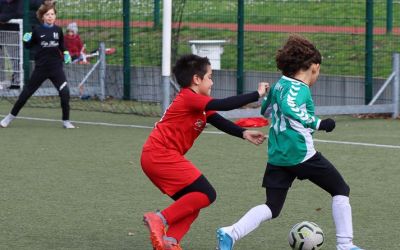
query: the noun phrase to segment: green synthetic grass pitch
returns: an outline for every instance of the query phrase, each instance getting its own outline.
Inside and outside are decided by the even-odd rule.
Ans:
[[[0,173],[0,249],[125,249],[146,250],[151,248],[147,230],[142,223],[142,214],[147,211],[166,207],[171,201],[154,187],[140,169],[140,149],[151,130],[147,128],[119,127],[79,124],[79,129],[67,130],[61,128],[61,122],[39,121],[17,119],[6,129],[0,129],[1,154]],[[400,120],[371,119],[365,120],[345,116],[337,117],[337,128],[331,133],[317,132],[315,138],[322,140],[356,142],[376,144],[397,145],[395,149],[369,146],[316,142],[316,146],[341,172],[351,188],[351,199],[356,243],[365,248],[378,250],[400,249],[397,232],[400,225],[400,201],[398,197],[400,169]],[[228,135],[203,133],[187,155],[204,173],[217,190],[217,201],[208,208],[204,209],[182,242],[182,248],[186,250],[203,250],[215,249],[215,229],[233,223],[250,208],[265,201],[265,190],[260,187],[266,159],[266,144],[258,147]],[[295,181],[279,218],[265,223],[253,233],[236,244],[237,250],[268,249],[280,250],[289,249],[287,235],[292,225],[303,220],[313,221],[320,225],[326,236],[324,249],[334,249],[335,235],[329,195],[306,181]],[[157,118],[89,112],[72,111],[71,120],[150,126],[155,122]],[[38,109],[24,108],[19,116],[59,119],[60,109]],[[0,115],[6,115],[11,105],[0,105]],[[216,130],[210,125],[205,132]]]

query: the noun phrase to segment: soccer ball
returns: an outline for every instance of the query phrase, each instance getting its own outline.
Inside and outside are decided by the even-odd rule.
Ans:
[[[293,226],[289,233],[288,238],[289,244],[292,249],[299,250],[320,250],[324,242],[324,234],[321,228],[316,224],[312,222],[307,221],[303,221]]]

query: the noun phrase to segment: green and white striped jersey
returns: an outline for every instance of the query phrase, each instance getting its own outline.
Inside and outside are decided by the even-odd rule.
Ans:
[[[320,119],[314,115],[314,104],[312,99],[310,90],[308,85],[298,80],[284,76],[282,76],[279,81],[272,85],[268,95],[263,99],[261,111],[263,115],[269,106],[271,109],[271,127],[269,132],[268,147],[268,163],[279,166],[292,166],[305,161],[312,157],[316,152],[313,144],[312,133],[319,127]]]

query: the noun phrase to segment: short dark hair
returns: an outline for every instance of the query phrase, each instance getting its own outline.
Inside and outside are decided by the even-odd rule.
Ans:
[[[184,55],[179,58],[176,63],[172,70],[174,75],[177,82],[182,88],[190,86],[192,79],[194,75],[198,75],[202,80],[207,71],[207,65],[211,65],[209,59],[206,57],[202,57],[192,54],[187,54],[189,55]]]
[[[322,60],[321,55],[315,45],[305,38],[299,35],[294,34],[290,35],[283,47],[278,50],[275,58],[277,67],[285,76],[292,77],[300,70],[306,70],[313,64],[321,64]]]
[[[57,10],[56,9],[55,4],[42,4],[39,8],[36,13],[37,19],[38,17],[39,22],[43,23],[43,18],[44,14],[48,12],[49,10],[53,9],[55,13],[56,14],[57,14]]]

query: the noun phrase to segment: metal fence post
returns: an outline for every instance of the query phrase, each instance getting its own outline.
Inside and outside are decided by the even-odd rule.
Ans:
[[[373,0],[367,0],[366,3],[366,22],[365,45],[365,104],[367,104],[371,101],[372,97],[373,79],[373,23]]]
[[[105,43],[103,42],[101,42],[99,48],[99,57],[100,62],[99,67],[99,74],[100,90],[100,92],[101,90],[99,99],[102,101],[106,100],[105,99],[105,86],[106,68]]]
[[[243,61],[244,55],[244,1],[242,0],[238,0],[238,18],[237,16],[238,22],[237,47],[237,94],[242,94],[243,92],[244,76],[244,65]]]
[[[160,0],[154,0],[154,4],[153,17],[153,28],[158,28],[160,25]]]
[[[386,17],[386,33],[388,34],[392,33],[393,21],[393,0],[387,0]]]
[[[30,0],[24,0],[23,3],[23,34],[27,32],[31,32],[30,16],[29,12],[30,6]],[[23,85],[22,84],[26,84],[22,80],[24,79],[28,80],[30,76],[30,52],[24,45],[23,48],[23,66],[24,74],[23,79],[21,79],[21,90]]]
[[[131,96],[131,77],[130,46],[131,42],[130,37],[130,0],[123,0],[123,55],[124,53],[123,60],[123,99],[126,100],[130,100]]]
[[[393,83],[393,89],[392,94],[393,92],[393,104],[394,108],[393,109],[393,113],[392,118],[396,119],[399,115],[399,102],[400,96],[399,98],[400,92],[400,54],[398,53],[394,53],[393,56],[393,71],[395,74],[394,80]]]

